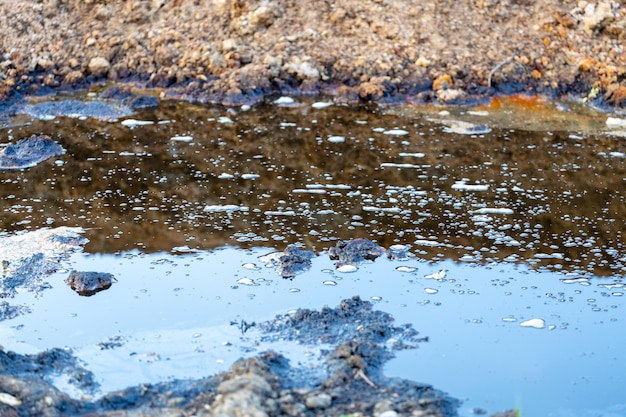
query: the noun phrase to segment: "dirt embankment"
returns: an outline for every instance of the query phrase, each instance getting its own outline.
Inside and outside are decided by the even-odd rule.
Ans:
[[[4,28],[0,43],[0,97],[6,99],[14,93],[50,92],[64,88],[83,88],[99,82],[116,81],[135,83],[138,87],[165,88],[168,97],[228,104],[254,103],[271,93],[329,93],[341,101],[417,102],[434,101],[453,104],[487,97],[493,94],[523,92],[572,96],[620,107],[626,105],[626,6],[624,1],[520,0],[445,0],[425,2],[394,0],[351,0],[300,2],[295,0],[131,1],[111,0],[0,0],[0,27]]]

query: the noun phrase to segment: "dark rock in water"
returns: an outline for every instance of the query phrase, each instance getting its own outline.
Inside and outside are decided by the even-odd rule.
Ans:
[[[44,135],[34,135],[29,138],[19,140],[16,144],[11,144],[0,150],[0,169],[8,170],[17,169],[23,169],[32,167],[50,158],[62,155],[66,152],[60,145],[49,137]]]
[[[366,260],[373,261],[380,256],[386,253],[385,249],[374,242],[367,239],[358,238],[347,241],[339,241],[336,246],[337,247],[330,248],[328,252],[330,259],[339,261],[335,265],[338,267],[345,265],[355,265]]]
[[[158,98],[152,95],[146,94],[134,94],[128,86],[114,86],[107,89],[100,94],[99,98],[105,100],[112,100],[117,101],[135,110],[138,110],[148,108],[154,108],[158,106],[159,102]]]
[[[278,273],[284,278],[292,278],[297,274],[311,268],[311,260],[315,254],[311,251],[306,251],[298,249],[295,245],[288,245],[281,256],[278,258],[279,264],[277,268]]]
[[[62,101],[52,101],[33,104],[28,104],[19,109],[19,112],[40,119],[46,119],[61,116],[77,118],[84,117],[90,117],[106,121],[115,120],[124,117],[130,116],[133,112],[132,108],[120,103],[109,103],[102,101],[60,100]]]
[[[98,272],[90,272],[72,271],[69,276],[65,281],[72,289],[82,296],[90,296],[96,293],[110,288],[115,277],[111,274]]]

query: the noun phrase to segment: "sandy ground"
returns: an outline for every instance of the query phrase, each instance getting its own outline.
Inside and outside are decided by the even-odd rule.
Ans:
[[[164,96],[195,101],[233,105],[254,103],[271,94],[319,93],[332,94],[337,101],[420,102],[460,103],[483,99],[492,95],[525,92],[589,100],[594,103],[622,107],[626,104],[626,6],[624,1],[520,0],[447,0],[420,2],[401,0],[352,0],[301,2],[293,0],[131,1],[111,0],[0,0],[0,51],[0,97],[6,99],[21,94],[46,93],[65,88],[83,88],[107,81],[127,82],[141,88],[164,89]]]

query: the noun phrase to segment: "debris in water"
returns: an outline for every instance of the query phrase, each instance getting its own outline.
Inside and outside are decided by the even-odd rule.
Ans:
[[[72,289],[82,296],[91,296],[98,292],[105,290],[111,287],[112,283],[115,278],[111,273],[93,272],[72,271],[67,279],[65,279],[65,283],[69,285]]]
[[[373,261],[380,256],[386,253],[385,249],[374,242],[363,238],[358,238],[347,241],[339,241],[336,245],[336,247],[329,248],[328,253],[331,260],[339,260],[335,265],[338,268],[347,265],[351,265],[355,266],[359,263],[365,261]]]

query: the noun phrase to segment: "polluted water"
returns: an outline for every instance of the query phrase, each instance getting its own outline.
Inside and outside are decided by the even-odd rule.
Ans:
[[[463,401],[458,414],[466,416],[518,408],[523,415],[562,416],[585,415],[626,416],[626,404],[619,388],[626,384],[624,301],[626,250],[622,233],[626,212],[626,135],[619,115],[592,110],[574,103],[554,103],[535,98],[496,99],[488,106],[465,108],[343,106],[327,98],[282,97],[254,107],[229,108],[172,101],[100,118],[87,113],[42,115],[33,111],[15,116],[0,128],[2,147],[36,135],[45,135],[63,149],[33,166],[0,171],[2,211],[0,245],[3,262],[1,346],[19,353],[33,353],[54,347],[69,348],[97,378],[99,395],[132,385],[178,378],[198,378],[227,370],[236,359],[272,349],[299,363],[315,364],[325,346],[260,340],[253,324],[301,308],[318,309],[357,295],[394,316],[397,323],[411,323],[428,341],[415,350],[400,351],[386,366],[384,373],[430,384]],[[82,297],[65,282],[73,271],[94,272],[109,278],[106,285]],[[331,259],[341,245],[357,239],[369,240],[376,256]],[[86,394],[61,377],[56,386],[77,397]],[[305,263],[283,257],[288,254],[312,251]],[[34,282],[19,271],[30,265]]]

